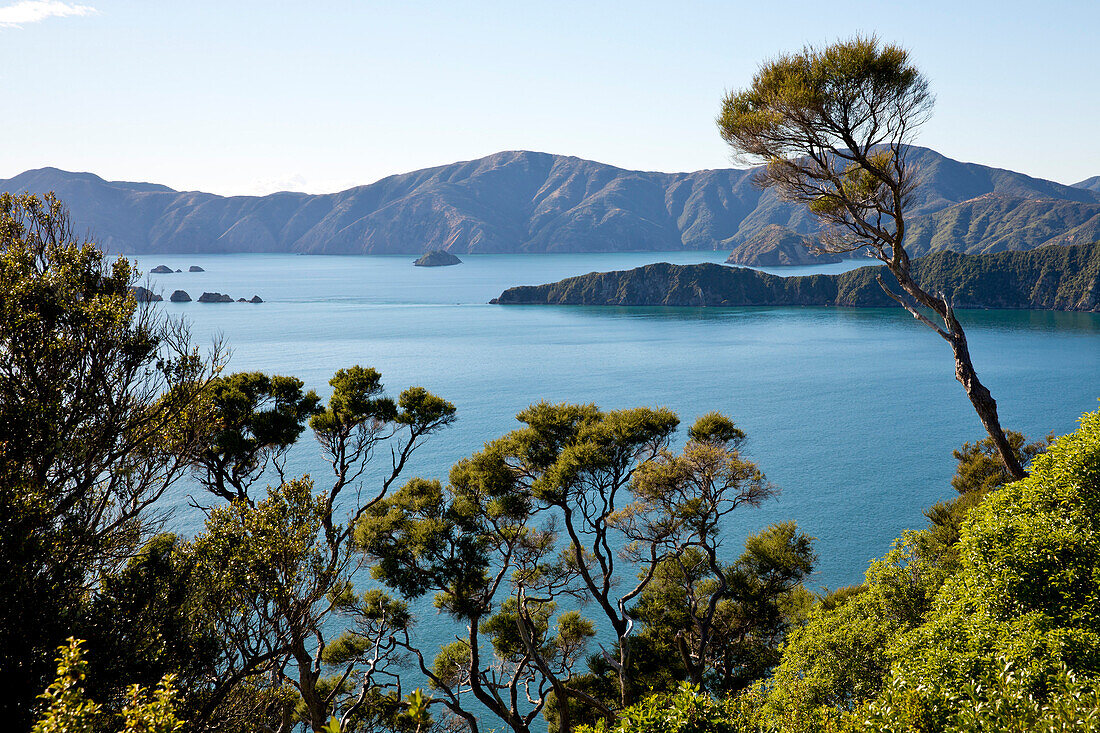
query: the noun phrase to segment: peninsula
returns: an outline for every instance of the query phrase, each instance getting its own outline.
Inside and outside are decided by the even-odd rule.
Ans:
[[[898,307],[884,292],[876,279],[880,277],[896,290],[896,282],[883,266],[862,267],[841,274],[782,277],[750,269],[716,264],[680,265],[660,263],[624,271],[593,273],[543,285],[512,287],[490,302],[496,304],[651,306],[799,306]],[[966,255],[941,251],[912,261],[914,277],[926,290],[945,294],[956,308],[1100,311],[1100,242],[1062,247],[1049,246],[1026,252],[1008,252],[980,255]]]

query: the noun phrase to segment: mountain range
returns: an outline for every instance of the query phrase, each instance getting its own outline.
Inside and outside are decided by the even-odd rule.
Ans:
[[[278,193],[265,196],[222,196],[199,192],[180,192],[158,184],[107,181],[91,173],[72,173],[53,168],[35,169],[0,182],[0,191],[55,192],[70,209],[75,225],[109,251],[125,253],[289,252],[319,254],[419,254],[436,248],[458,253],[732,250],[731,262],[782,264],[815,261],[802,245],[817,228],[807,211],[753,185],[753,169],[721,169],[682,173],[640,172],[572,157],[516,150],[385,178],[375,183],[332,194]],[[909,157],[919,170],[920,182],[911,199],[908,245],[914,256],[943,249],[972,253],[1030,249],[1047,244],[1070,244],[1100,240],[1100,176],[1068,186],[1002,169],[955,161],[926,148],[913,148]]]

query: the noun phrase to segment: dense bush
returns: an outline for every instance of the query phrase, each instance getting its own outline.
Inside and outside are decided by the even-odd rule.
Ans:
[[[934,730],[940,733],[998,733],[1006,731],[1036,733],[1063,733],[1100,730],[1100,686],[1077,676],[1061,665],[1051,677],[1045,694],[1036,694],[1025,675],[1004,658],[998,658],[988,672],[950,692],[940,689],[931,697],[913,681],[900,675],[890,680],[873,701],[849,713],[819,708],[804,716],[768,712],[757,691],[717,700],[686,684],[673,693],[656,694],[627,709],[618,723],[610,727],[604,722],[581,728],[581,733],[790,733],[797,730],[818,733],[915,733]]]
[[[896,670],[905,672],[910,685],[952,696],[996,667],[1002,658],[1041,697],[1062,663],[1079,675],[1094,675],[1100,672],[1100,424],[1100,411],[1082,416],[1080,429],[1055,441],[1048,451],[1036,459],[1030,476],[994,492],[972,512],[959,542],[959,569],[945,583],[923,623],[898,642]]]
[[[928,510],[929,528],[904,534],[887,556],[871,565],[864,585],[827,595],[818,603],[806,624],[791,635],[774,676],[747,693],[724,703],[656,695],[640,707],[624,731],[666,731],[665,719],[687,709],[721,710],[726,717],[718,730],[857,731],[1090,730],[1100,726],[1100,559],[1100,411],[1083,415],[1079,430],[1058,440],[1033,462],[1029,477],[998,488],[996,481],[972,481],[988,453],[980,445],[955,453],[961,464],[956,483],[963,495]],[[1019,451],[1038,454],[1038,448],[1013,440]]]
[[[738,733],[745,729],[739,721],[743,719],[743,712],[736,698],[718,700],[699,692],[697,688],[685,683],[673,692],[653,695],[623,711],[621,719],[612,727],[602,720],[594,725],[578,727],[578,733]]]
[[[1078,678],[1063,665],[1056,669],[1043,693],[1037,693],[1026,674],[1002,657],[996,659],[982,676],[951,689],[940,686],[931,691],[903,674],[892,679],[876,700],[844,719],[843,729],[851,731],[880,731],[884,733],[933,730],[948,733],[1023,731],[1038,733],[1055,733],[1100,730],[1100,688],[1095,683]]]

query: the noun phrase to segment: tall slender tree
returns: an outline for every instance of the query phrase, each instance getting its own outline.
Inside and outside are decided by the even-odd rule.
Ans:
[[[917,181],[917,172],[906,156],[916,131],[930,114],[934,100],[927,78],[912,64],[907,50],[871,37],[856,37],[821,48],[807,47],[798,53],[782,55],[761,66],[749,88],[727,94],[717,121],[722,136],[741,160],[767,165],[756,179],[759,186],[775,189],[784,200],[804,204],[827,227],[819,248],[836,254],[864,250],[886,265],[899,289],[880,277],[878,282],[890,297],[951,345],[956,374],[1012,478],[1027,476],[1000,424],[996,402],[975,371],[963,327],[956,317],[949,294],[928,292],[912,277],[910,259],[905,249],[906,208]]]
[[[201,482],[216,498],[232,498],[231,504],[211,508],[205,531],[192,544],[202,576],[210,587],[202,609],[225,642],[225,650],[197,724],[217,729],[243,692],[253,691],[250,719],[272,718],[262,729],[284,733],[299,723],[320,732],[338,712],[346,727],[355,716],[361,722],[387,709],[401,709],[401,699],[388,700],[387,673],[393,650],[393,637],[406,622],[394,604],[382,606],[369,594],[360,603],[350,586],[361,557],[354,550],[352,532],[359,518],[385,497],[415,451],[432,435],[454,422],[455,406],[420,387],[407,388],[394,400],[385,396],[380,374],[373,369],[356,366],[338,370],[330,382],[334,393],[322,409],[314,392],[302,393],[302,383],[296,378],[239,373],[211,384],[214,429],[203,433],[204,442],[192,453],[194,471],[205,472]],[[280,458],[304,430],[307,421],[334,473],[331,487],[317,492],[312,478],[286,479]],[[362,623],[358,639],[369,639],[375,645],[350,648],[346,640],[330,651],[337,618],[351,614]],[[249,492],[271,464],[280,481],[261,497]],[[390,465],[368,475],[377,450],[389,448]],[[362,692],[357,703],[347,691],[354,682]]]

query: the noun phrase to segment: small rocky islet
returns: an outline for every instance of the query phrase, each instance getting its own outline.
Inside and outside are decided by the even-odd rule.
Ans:
[[[176,269],[174,270],[166,265],[161,264],[150,270],[150,274],[169,274],[182,273],[183,269]],[[188,268],[188,272],[192,273],[199,272],[205,272],[203,267],[196,265],[192,265]]]
[[[138,302],[160,302],[164,300],[162,296],[144,287],[136,286],[131,288]],[[234,297],[218,292],[204,292],[196,300],[201,303],[219,303],[234,302]],[[176,303],[184,303],[194,301],[188,292],[178,288],[170,295],[169,300]],[[150,274],[169,274],[182,273],[181,269],[174,270],[166,265],[161,264],[150,270]],[[236,302],[259,304],[265,302],[258,295],[254,295],[249,299],[242,297],[236,299]],[[188,273],[198,273],[205,272],[205,269],[197,265],[191,265],[188,269]]]
[[[462,260],[455,255],[444,250],[433,250],[425,253],[418,259],[413,264],[420,267],[435,267],[450,266],[462,264]]]
[[[134,286],[130,289],[138,303],[161,302],[165,299],[161,295],[141,286]],[[224,303],[235,302],[233,296],[218,292],[203,292],[196,301],[203,303]],[[192,302],[192,298],[186,291],[177,289],[170,295],[169,300],[175,303],[183,303]],[[251,299],[237,298],[236,302],[259,304],[265,301],[257,295],[253,295]]]
[[[134,295],[136,301],[140,303],[151,302],[158,302],[163,301],[163,297],[160,295],[144,287],[138,286],[131,287],[131,291]]]
[[[234,302],[232,296],[218,292],[204,292],[197,300],[201,303],[229,303]],[[251,299],[240,298],[235,302],[254,303],[260,303],[264,302],[258,295],[254,295]],[[186,296],[187,294],[182,291],[177,291]]]

